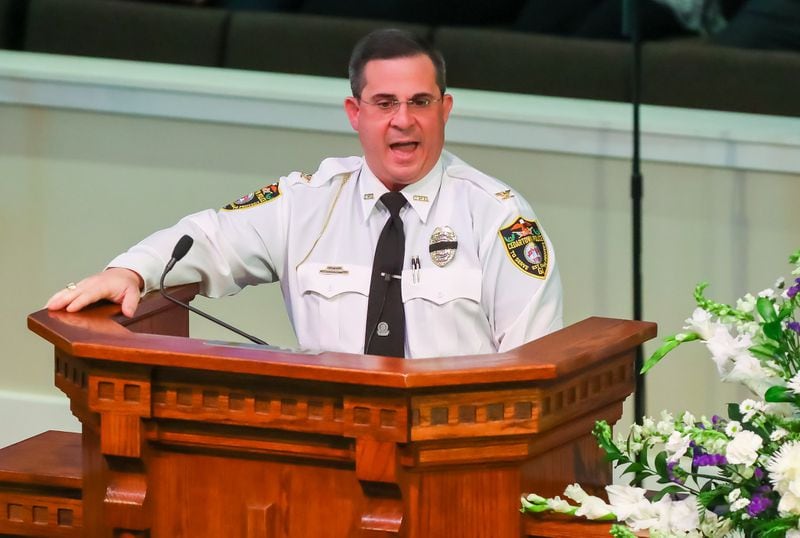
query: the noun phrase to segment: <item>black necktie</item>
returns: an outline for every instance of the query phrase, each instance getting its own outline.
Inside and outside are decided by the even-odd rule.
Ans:
[[[405,322],[400,279],[403,267],[405,241],[403,225],[398,213],[406,203],[405,197],[399,192],[390,192],[381,196],[380,200],[391,214],[380,235],[375,252],[368,302],[367,318],[365,334],[365,354],[404,357]]]

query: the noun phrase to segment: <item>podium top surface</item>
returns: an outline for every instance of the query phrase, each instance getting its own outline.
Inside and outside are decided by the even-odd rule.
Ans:
[[[0,482],[29,485],[64,488],[80,490],[82,483],[82,474],[81,435],[76,433],[57,431],[48,431],[4,448],[0,450]]]
[[[648,322],[592,317],[507,352],[484,355],[471,355],[410,360],[400,358],[328,352],[306,354],[244,346],[214,345],[199,339],[134,332],[126,327],[139,319],[175,308],[159,295],[143,300],[133,319],[124,318],[116,304],[99,304],[77,313],[38,311],[28,317],[28,328],[67,354],[90,359],[102,359],[148,366],[185,368],[234,373],[403,389],[511,382],[523,382],[554,379],[591,367],[604,360],[632,349],[656,335],[656,324]],[[184,292],[190,299],[197,287],[187,286]]]

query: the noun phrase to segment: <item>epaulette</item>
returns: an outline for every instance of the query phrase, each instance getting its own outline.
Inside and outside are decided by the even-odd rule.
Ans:
[[[330,183],[335,179],[346,174],[351,174],[362,166],[362,159],[359,157],[348,157],[346,158],[329,158],[322,161],[318,170],[312,174],[300,172],[294,172],[286,178],[288,185],[292,186],[300,184],[315,187],[321,187]]]
[[[515,198],[515,191],[506,184],[501,181],[478,170],[466,164],[454,164],[446,167],[446,173],[451,177],[468,181],[480,188],[499,202]]]

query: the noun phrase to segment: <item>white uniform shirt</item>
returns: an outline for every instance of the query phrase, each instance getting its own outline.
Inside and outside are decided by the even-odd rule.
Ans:
[[[218,211],[208,210],[185,217],[173,227],[156,233],[113,260],[108,266],[131,268],[144,278],[145,292],[158,287],[159,278],[177,240],[185,233],[193,237],[195,245],[167,277],[166,285],[201,281],[201,293],[208,296],[232,295],[248,285],[280,280],[284,301],[301,347],[363,354],[369,287],[376,243],[390,213],[378,200],[387,190],[359,157],[324,160],[313,177],[296,172],[271,185]],[[409,358],[486,353],[508,350],[562,327],[561,283],[552,246],[541,230],[528,203],[503,183],[472,168],[445,151],[429,175],[401,190],[408,203],[401,211],[405,234],[405,259],[401,282],[407,329],[405,354]],[[433,230],[447,226],[455,233],[457,245],[453,259],[441,267],[435,264],[429,251]],[[538,238],[538,243],[529,239],[513,240],[525,232]],[[419,257],[420,269],[412,270],[411,257]]]

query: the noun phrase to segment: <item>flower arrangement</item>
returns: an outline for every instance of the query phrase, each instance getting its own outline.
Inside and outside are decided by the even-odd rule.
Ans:
[[[734,306],[713,302],[704,296],[706,284],[699,284],[695,290],[696,310],[686,322],[685,331],[668,338],[643,366],[646,372],[678,346],[695,340],[705,343],[722,381],[741,383],[753,393],[753,397],[728,406],[728,417],[696,417],[688,412],[677,418],[663,411],[658,419],[647,417],[614,440],[609,424],[598,421],[593,432],[608,459],[630,477],[630,485],[607,486],[608,501],[586,494],[577,483],[566,488],[564,498],[544,498],[533,493],[522,498],[522,512],[538,513],[550,511],[618,522],[611,529],[612,536],[633,537],[633,531],[648,530],[651,537],[800,538],[800,325],[796,317],[800,299],[800,249],[788,258],[795,266],[790,287],[780,278],[774,287],[739,299]]]

